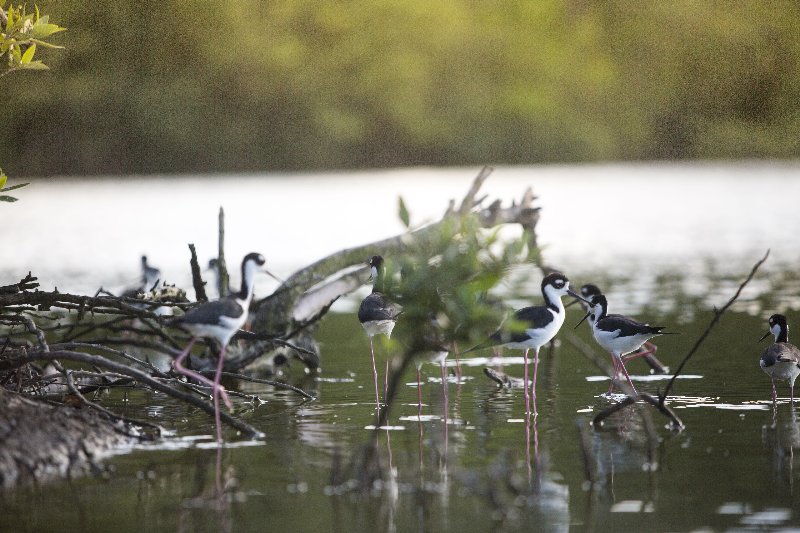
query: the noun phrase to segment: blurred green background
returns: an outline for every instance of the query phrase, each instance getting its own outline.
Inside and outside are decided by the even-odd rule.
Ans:
[[[192,0],[82,0],[38,3],[52,21],[69,29],[52,40],[67,49],[41,53],[51,72],[20,72],[1,78],[3,126],[0,132],[0,167],[13,176],[246,171],[432,165],[520,164],[561,161],[726,158],[796,158],[800,152],[800,4],[793,1],[606,1],[556,0],[492,2],[448,1]]]

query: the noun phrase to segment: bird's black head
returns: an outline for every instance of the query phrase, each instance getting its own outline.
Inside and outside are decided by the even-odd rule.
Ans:
[[[773,314],[769,319],[769,323],[770,329],[774,328],[774,327],[778,326],[782,328],[787,326],[787,321],[785,316],[781,314]]]
[[[585,284],[580,288],[581,295],[585,298],[590,301],[592,296],[602,294],[602,291],[596,285],[592,284]]]
[[[383,264],[384,260],[382,256],[379,255],[375,255],[370,259],[368,263],[370,267],[378,269],[380,269]]]
[[[605,295],[599,293],[591,296],[590,301],[593,308],[600,307],[606,310],[608,305],[607,303],[607,299]]]
[[[776,342],[788,342],[788,324],[785,316],[781,314],[774,314],[768,319],[769,329],[758,341],[762,341],[770,335],[774,336]]]
[[[258,266],[263,266],[266,262],[265,258],[261,254],[253,252],[246,255],[243,260],[243,265],[247,263],[252,261]]]
[[[553,272],[544,277],[541,286],[543,291],[547,286],[551,286],[558,290],[566,289],[564,288],[568,287],[569,282],[568,278],[564,274],[557,272]]]
[[[217,268],[218,266],[218,259],[216,258],[211,258],[208,263],[207,269],[212,269],[212,270]]]

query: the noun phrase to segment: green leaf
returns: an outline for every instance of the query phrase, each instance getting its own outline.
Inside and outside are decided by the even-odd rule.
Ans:
[[[31,63],[36,50],[36,44],[31,44],[24,53],[21,58],[21,62],[23,65]]]
[[[22,68],[29,70],[47,70],[50,68],[41,61],[37,60],[26,64],[21,65],[21,69]]]
[[[40,22],[33,25],[30,32],[30,36],[37,39],[40,39],[48,37],[53,34],[61,31],[65,31],[66,28],[61,27],[55,24],[45,23],[41,23],[41,18]]]
[[[21,55],[19,45],[15,46],[11,49],[11,51],[12,57],[14,61],[14,63],[19,64],[21,61]]]
[[[410,216],[408,210],[402,197],[399,196],[398,198],[399,208],[398,206],[399,212],[398,214],[401,221],[407,229],[410,225]]]
[[[6,188],[0,189],[0,192],[6,192],[24,187],[30,184],[28,183],[21,183],[23,184],[19,184],[11,186]]]
[[[30,39],[30,42],[42,47],[58,49],[64,49],[65,47],[60,45],[56,45],[48,42],[37,39]]]
[[[5,185],[7,181],[7,175],[5,175],[0,169],[0,190],[2,190]]]
[[[16,202],[18,199],[14,197],[3,195],[1,196],[0,197],[0,202]]]

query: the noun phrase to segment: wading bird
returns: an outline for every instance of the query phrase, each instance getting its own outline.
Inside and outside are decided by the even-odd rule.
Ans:
[[[373,284],[372,292],[361,302],[358,313],[358,318],[369,338],[376,398],[376,405],[380,410],[380,399],[378,389],[378,380],[373,341],[373,336],[380,334],[390,337],[400,312],[399,307],[388,299],[384,294],[386,281],[384,261],[383,257],[376,255],[371,258],[369,262]],[[386,370],[386,379],[388,379],[389,362],[387,357]]]
[[[657,346],[653,343],[646,341],[641,350],[623,357],[624,362],[641,357],[648,364],[654,373],[659,374],[665,374],[669,371],[668,367],[659,361],[654,355],[657,350]],[[581,287],[580,291],[581,295],[586,301],[590,301],[593,296],[603,294],[599,287],[593,284],[586,284]],[[588,304],[579,300],[574,300],[565,306],[568,307],[575,303],[579,303],[586,313],[588,311]]]
[[[224,387],[220,384],[226,347],[233,336],[243,325],[246,321],[253,292],[254,275],[265,263],[264,257],[257,253],[251,253],[244,257],[241,268],[242,279],[240,291],[220,299],[198,305],[174,321],[173,325],[179,326],[189,331],[193,336],[185,349],[173,363],[176,371],[211,387],[214,406],[218,442],[222,441],[219,400],[220,395],[226,406],[231,409],[232,405]],[[215,338],[221,345],[215,376],[213,381],[196,372],[185,368],[182,363],[199,337]]]
[[[551,273],[544,277],[541,284],[541,290],[545,305],[522,308],[514,313],[514,321],[523,325],[519,331],[512,331],[500,330],[492,335],[489,342],[513,349],[523,350],[524,364],[524,375],[523,379],[526,410],[526,415],[531,415],[531,395],[533,400],[533,413],[536,414],[536,382],[540,348],[552,340],[558,332],[563,324],[566,313],[561,298],[566,295],[582,300],[580,296],[569,289],[569,279],[561,273]],[[534,349],[534,368],[532,386],[528,376],[528,354],[530,349]]]
[[[772,383],[772,393],[773,403],[777,402],[775,379],[788,380],[790,388],[790,399],[792,406],[794,401],[793,389],[795,380],[800,374],[800,349],[788,342],[788,326],[785,316],[780,314],[774,314],[769,319],[769,331],[762,336],[760,342],[771,334],[774,336],[775,342],[766,349],[761,356],[759,364],[762,370],[770,376]]]
[[[658,335],[673,334],[662,330],[666,327],[654,326],[638,322],[629,317],[615,314],[608,314],[608,305],[606,297],[602,293],[591,297],[589,311],[575,327],[577,328],[584,320],[589,319],[593,335],[598,344],[611,354],[614,373],[608,393],[613,392],[614,380],[621,369],[635,395],[636,391],[624,363],[623,356],[639,350],[646,341]]]

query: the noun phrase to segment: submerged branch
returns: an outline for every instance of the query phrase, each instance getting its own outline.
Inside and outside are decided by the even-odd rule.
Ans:
[[[726,311],[738,298],[744,288],[753,278],[760,267],[767,259],[770,253],[769,248],[763,257],[759,261],[755,263],[746,279],[741,283],[736,292],[721,309],[714,309],[714,316],[706,329],[693,346],[678,366],[674,374],[663,391],[659,396],[662,407],[673,386],[677,377],[694,354],[707,337]]]
[[[34,352],[19,357],[6,359],[0,362],[0,371],[13,369],[35,361],[50,361],[60,359],[84,363],[107,369],[120,374],[134,378],[147,385],[154,390],[161,392],[206,411],[210,415],[214,415],[214,409],[211,404],[190,394],[184,393],[151,377],[149,374],[123,364],[112,361],[104,357],[100,356],[64,350],[47,352]],[[221,420],[230,426],[251,436],[260,436],[262,433],[248,424],[222,411]]]

